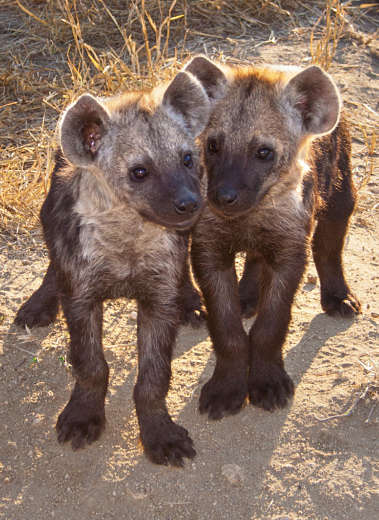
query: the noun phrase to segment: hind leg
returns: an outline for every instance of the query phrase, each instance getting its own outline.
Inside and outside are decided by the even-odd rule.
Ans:
[[[320,280],[321,290],[321,304],[324,311],[330,315],[339,315],[345,317],[351,317],[359,313],[361,308],[360,302],[351,291],[345,279],[342,258],[342,254],[349,218],[354,209],[355,201],[355,194],[350,177],[344,177],[339,187],[335,187],[334,191],[329,199],[327,208],[320,216],[313,239],[312,247],[314,259]]]
[[[59,307],[59,301],[55,271],[51,263],[50,263],[41,285],[25,303],[21,307],[17,313],[15,320],[15,324],[22,326],[26,325],[31,328],[37,326],[46,326],[55,321]]]
[[[262,266],[260,261],[256,258],[251,256],[247,253],[246,259],[244,267],[243,275],[239,283],[239,293],[242,316],[244,318],[252,317],[257,311],[259,296],[259,291]]]
[[[180,305],[181,309],[180,322],[181,325],[190,325],[195,328],[200,327],[205,321],[206,314],[202,303],[200,294],[194,286],[191,279],[189,263],[189,259],[187,259],[180,288]]]

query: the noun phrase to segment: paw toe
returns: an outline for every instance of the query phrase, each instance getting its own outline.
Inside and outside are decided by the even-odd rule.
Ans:
[[[276,365],[272,365],[272,367],[266,366],[264,371],[259,372],[257,369],[250,377],[249,386],[249,393],[250,403],[267,411],[272,411],[278,408],[284,408],[290,399],[294,394],[294,384],[284,369]]]
[[[328,315],[333,316],[340,316],[344,318],[352,318],[357,315],[361,313],[361,305],[358,299],[352,294],[348,293],[345,297],[340,297],[334,296],[324,299],[322,306],[324,310]]]

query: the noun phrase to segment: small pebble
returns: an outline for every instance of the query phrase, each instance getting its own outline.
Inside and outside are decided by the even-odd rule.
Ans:
[[[222,466],[222,475],[233,485],[240,485],[244,480],[244,476],[243,471],[241,467],[235,464],[226,464]]]
[[[308,283],[316,285],[317,283],[317,276],[310,274],[308,274],[307,279],[307,283]]]

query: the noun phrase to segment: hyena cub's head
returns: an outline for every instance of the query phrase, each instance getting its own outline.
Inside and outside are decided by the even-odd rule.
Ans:
[[[301,179],[301,170],[298,166],[298,159],[302,158],[307,144],[313,136],[325,134],[332,131],[339,119],[340,104],[338,92],[331,78],[317,66],[312,66],[302,71],[265,69],[233,67],[222,67],[228,79],[227,93],[215,106],[208,125],[202,137],[204,148],[204,158],[208,176],[208,199],[213,210],[227,217],[234,217],[248,213],[256,208],[265,196],[279,195],[297,185]],[[191,71],[196,75],[196,66]]]
[[[146,219],[174,229],[185,229],[191,226],[198,216],[202,205],[200,189],[200,170],[199,154],[194,140],[204,129],[208,121],[210,109],[210,100],[204,87],[191,73],[181,72],[168,85],[156,88],[148,92],[127,93],[115,98],[101,101],[87,94],[80,97],[64,114],[60,128],[60,143],[65,158],[84,175],[91,176],[99,181],[96,185],[97,193],[95,198],[102,199],[103,206],[125,205],[136,210]]]

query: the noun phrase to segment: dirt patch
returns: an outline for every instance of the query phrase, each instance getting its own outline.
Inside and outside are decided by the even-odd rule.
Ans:
[[[287,519],[374,520],[377,516],[377,452],[378,411],[375,390],[378,363],[379,273],[377,220],[379,186],[377,169],[373,168],[369,178],[368,143],[361,128],[372,129],[377,117],[378,58],[366,40],[346,37],[341,43],[330,71],[340,87],[348,114],[354,123],[353,165],[357,184],[364,183],[348,237],[344,256],[348,282],[363,304],[363,314],[354,320],[334,319],[321,313],[318,281],[313,263],[309,267],[297,295],[286,345],[286,367],[296,384],[296,395],[288,408],[271,414],[248,405],[236,416],[214,423],[199,415],[197,407],[201,387],[213,373],[214,357],[206,329],[183,328],[180,332],[174,359],[172,383],[168,398],[169,411],[178,422],[189,430],[197,451],[197,457],[182,470],[152,465],[144,456],[138,443],[138,427],[131,393],[136,379],[136,310],[133,302],[119,301],[106,304],[104,331],[105,354],[111,370],[110,385],[106,403],[107,427],[100,441],[80,452],[58,445],[54,427],[58,415],[68,400],[73,381],[65,358],[68,339],[65,323],[61,318],[52,326],[29,331],[13,327],[12,322],[19,305],[38,287],[47,266],[47,256],[38,230],[28,234],[2,233],[0,245],[1,282],[0,287],[0,345],[1,503],[0,516],[8,520],[96,518],[159,519]],[[215,54],[222,50],[235,58],[261,62],[308,65],[309,61],[307,27],[268,41],[259,29],[227,43],[205,38],[197,49]],[[369,36],[369,22],[363,19],[359,34]]]

